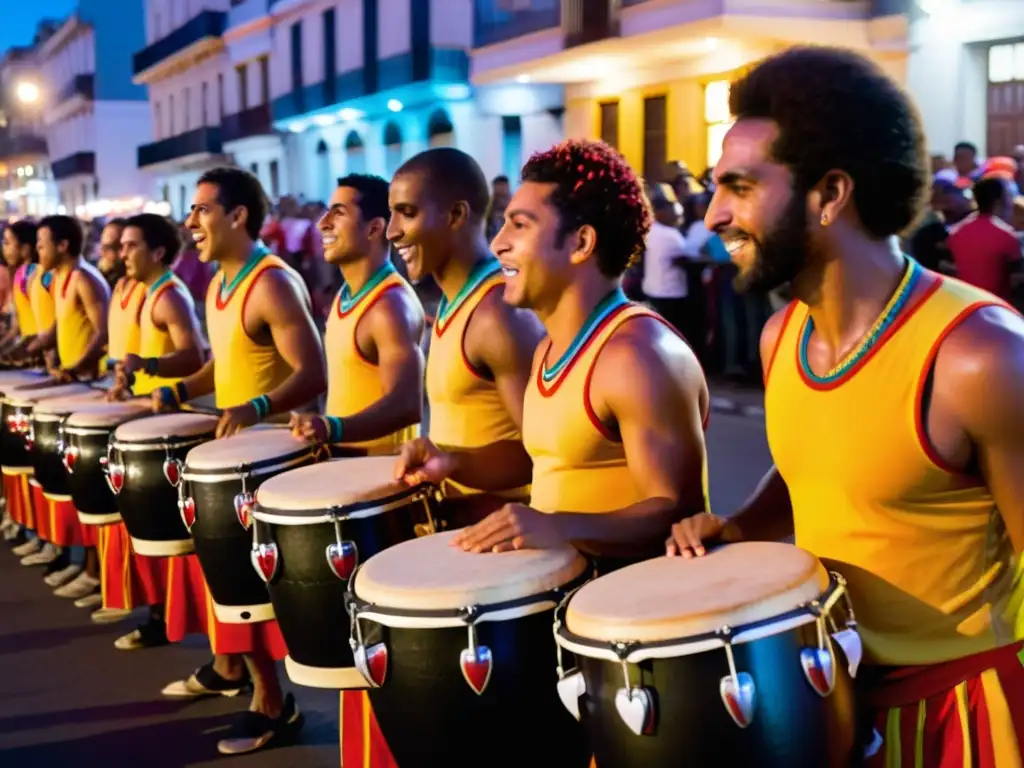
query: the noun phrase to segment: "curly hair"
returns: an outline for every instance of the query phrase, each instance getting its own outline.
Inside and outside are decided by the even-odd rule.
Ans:
[[[854,181],[853,202],[865,230],[878,240],[904,231],[920,216],[930,191],[929,162],[921,119],[907,95],[870,60],[852,51],[814,46],[798,46],[768,58],[730,87],[730,110],[737,119],[765,119],[776,123],[779,132],[771,150],[775,159],[792,170],[796,194],[805,194],[832,169],[844,170]]]
[[[559,214],[561,225],[558,240],[560,244],[568,233],[588,224],[597,234],[596,253],[597,264],[602,274],[611,278],[619,277],[644,254],[645,239],[651,227],[653,218],[650,204],[641,182],[623,157],[609,145],[598,141],[570,139],[532,156],[522,169],[522,181],[556,185],[549,200]]]

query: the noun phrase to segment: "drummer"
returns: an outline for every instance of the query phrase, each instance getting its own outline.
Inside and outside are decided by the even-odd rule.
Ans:
[[[318,225],[323,240],[325,260],[340,269],[344,283],[329,311],[324,341],[328,375],[326,416],[293,413],[292,426],[297,436],[343,445],[346,455],[396,453],[403,443],[418,436],[423,407],[424,360],[420,345],[425,322],[423,308],[411,286],[400,276],[391,261],[386,233],[389,218],[388,183],[378,176],[355,174],[341,178]]]
[[[594,556],[630,560],[657,553],[674,518],[706,509],[706,457],[703,428],[710,407],[707,386],[698,361],[687,343],[657,313],[628,301],[620,286],[626,268],[642,255],[653,217],[641,183],[620,154],[601,142],[570,140],[532,157],[522,170],[523,181],[505,212],[505,223],[491,245],[502,266],[505,303],[534,311],[549,334],[537,349],[523,407],[523,442],[533,462],[531,505],[512,503],[456,536],[452,544],[476,552],[577,544]],[[462,459],[457,454],[438,462],[438,466],[458,466]],[[405,475],[412,482],[430,467]]]
[[[247,171],[225,167],[209,171],[199,179],[187,224],[203,262],[215,261],[220,265],[208,291],[206,313],[212,357],[200,370],[172,387],[159,387],[153,394],[156,407],[167,409],[194,398],[214,393],[217,407],[223,410],[216,436],[227,437],[267,419],[307,405],[325,391],[325,365],[321,343],[310,313],[310,300],[300,276],[259,242],[259,233],[270,207],[259,181]],[[287,654],[276,620],[242,625],[224,624],[211,617],[208,631],[215,658],[186,680],[170,684],[164,691],[167,696],[232,695],[247,685],[250,674],[254,688],[250,711],[242,714],[217,745],[221,754],[239,754],[259,750],[272,741],[293,737],[302,723],[293,695],[283,696],[274,662]],[[193,614],[205,614],[206,607],[187,597],[199,590],[210,599],[198,559],[194,554],[175,559],[183,565],[171,569],[169,592],[176,605],[189,607]],[[167,617],[169,638],[176,641],[187,631],[203,628],[172,614]]]
[[[851,51],[796,47],[766,60],[731,86],[731,112],[736,118],[716,169],[717,190],[705,221],[721,235],[739,270],[739,286],[766,292],[788,283],[796,299],[770,319],[761,336],[768,440],[776,465],[731,522],[703,514],[677,524],[667,546],[670,554],[703,555],[707,541],[718,538],[779,539],[788,536],[846,577],[866,652],[858,683],[876,729],[863,735],[869,766],[899,766],[916,754],[916,764],[936,768],[976,765],[1019,765],[1024,736],[1024,585],[1019,568],[1024,544],[1024,320],[995,296],[923,269],[899,252],[895,236],[916,219],[929,177],[922,125],[907,96],[872,63]]]

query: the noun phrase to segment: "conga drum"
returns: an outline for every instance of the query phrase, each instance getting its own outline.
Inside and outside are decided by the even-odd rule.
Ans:
[[[19,387],[41,382],[47,377],[40,371],[2,371],[0,375],[0,466],[25,466],[12,464],[10,460],[24,448],[24,439],[13,431],[13,408],[2,404],[2,400],[10,392]],[[11,451],[15,452],[9,457]]]
[[[256,489],[265,481],[284,472],[313,463],[317,458],[317,451],[308,441],[294,437],[286,427],[258,426],[228,437],[198,446],[188,453],[183,472],[183,517],[191,533],[197,554],[213,600],[215,615],[220,622],[240,624],[274,619],[274,612],[265,582],[253,570],[251,554],[253,542],[259,539],[261,524],[253,522],[252,511]]]
[[[760,768],[836,768],[850,765],[856,730],[852,677],[859,662],[859,645],[842,577],[829,574],[812,554],[788,544],[763,542],[728,545],[699,558],[663,557],[630,566],[587,583],[557,609],[554,627],[559,651],[575,655],[576,669],[559,664],[559,691],[568,710],[581,719],[599,768],[756,765]]]
[[[273,608],[289,651],[284,664],[292,682],[312,687],[340,689],[367,687],[367,683],[354,665],[349,645],[350,623],[344,599],[353,568],[386,548],[421,535],[435,532],[436,492],[428,486],[412,487],[394,480],[395,457],[387,456],[338,459],[286,472],[266,481],[258,490],[252,515],[265,533],[253,546],[252,561],[257,574],[267,582]]]
[[[107,473],[107,451],[114,431],[119,425],[131,420],[152,415],[152,405],[149,398],[109,403],[92,403],[79,407],[64,420],[60,433],[63,466],[67,469],[69,490],[81,522],[88,525],[105,525],[118,522],[122,519]]]
[[[181,494],[182,469],[186,455],[195,446],[213,439],[218,421],[216,416],[194,413],[174,413],[133,420],[122,424],[115,429],[107,454],[107,476],[135,553],[146,556],[175,556],[191,553],[195,550],[185,519],[186,513]]]
[[[63,442],[61,430],[64,419],[78,407],[102,402],[105,392],[94,390],[88,393],[69,397],[49,398],[37,401],[32,411],[26,444],[34,470],[34,476],[44,492],[52,496],[70,498],[67,473],[63,459]]]
[[[29,451],[29,447],[32,441],[32,415],[36,402],[54,398],[64,398],[89,394],[96,391],[85,385],[75,383],[37,389],[33,388],[25,389],[24,385],[12,389],[5,395],[0,413],[12,439],[8,440],[5,447],[4,466],[24,468],[32,468],[33,464]]]
[[[590,576],[590,564],[573,548],[474,554],[450,546],[455,531],[410,540],[384,550],[359,567],[350,581],[351,642],[356,665],[369,685],[368,695],[382,733],[397,763],[404,768],[547,765],[568,768],[588,765],[590,756],[581,727],[560,703],[556,686],[556,648],[552,634],[553,611],[564,595]]]

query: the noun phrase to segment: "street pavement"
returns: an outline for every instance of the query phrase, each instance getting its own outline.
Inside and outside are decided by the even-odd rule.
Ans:
[[[185,675],[208,659],[208,649],[197,639],[176,646],[133,652],[116,652],[111,643],[133,625],[99,626],[89,623],[86,613],[49,594],[37,570],[20,567],[14,557],[0,544],[0,765],[4,768],[55,768],[66,765],[78,768],[202,768],[222,764],[214,746],[235,712],[247,704],[243,698],[182,703],[160,699],[159,691],[168,681]],[[757,393],[718,391],[707,437],[713,509],[729,515],[749,494],[770,464]],[[306,721],[300,744],[230,759],[231,768],[338,768],[337,693],[294,687]]]

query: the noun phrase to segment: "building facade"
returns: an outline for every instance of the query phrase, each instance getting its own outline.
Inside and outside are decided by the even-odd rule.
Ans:
[[[660,0],[474,0],[475,44],[471,79],[476,86],[565,83],[565,135],[599,138],[618,148],[637,170],[652,182],[662,179],[667,161],[683,161],[697,174],[717,163],[724,135],[731,123],[728,106],[729,83],[746,68],[763,57],[790,45],[809,42],[853,47],[869,55],[901,83],[906,81],[907,23],[901,0],[757,0],[669,2]]]
[[[143,12],[139,3],[111,3],[106,0],[80,0],[77,9],[39,48],[40,67],[44,86],[46,136],[53,179],[57,186],[60,205],[65,211],[86,218],[140,210],[151,198],[151,187],[145,175],[140,173],[133,159],[133,148],[150,140],[152,128],[144,89],[132,84],[132,53],[143,41]]]
[[[932,154],[951,158],[956,142],[968,141],[976,145],[983,156],[1009,155],[1017,145],[1024,145],[1024,3],[1019,0],[916,0],[910,9],[911,29],[911,52],[908,73],[909,84],[923,116]]]

